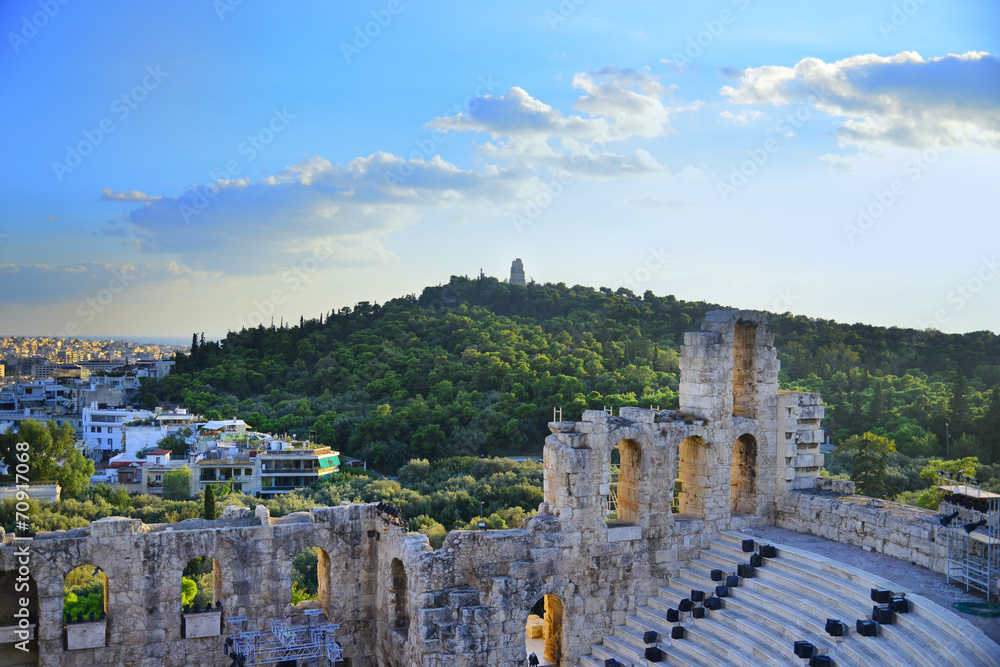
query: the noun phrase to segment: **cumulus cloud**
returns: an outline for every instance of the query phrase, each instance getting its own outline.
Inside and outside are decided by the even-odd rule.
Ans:
[[[647,72],[610,66],[574,75],[572,86],[583,93],[572,106],[583,114],[566,114],[530,96],[525,90],[515,87],[500,97],[488,96],[475,98],[466,112],[435,119],[428,124],[433,128],[459,132],[483,132],[492,138],[479,148],[481,154],[494,160],[510,160],[529,169],[541,166],[575,173],[582,178],[603,178],[665,171],[648,152],[640,149],[629,155],[616,154],[608,150],[608,144],[636,137],[652,138],[671,133],[671,120],[675,114],[700,108],[700,101],[686,106],[668,106],[662,98],[672,92]]]
[[[337,239],[325,244],[332,249],[328,265],[391,262],[395,257],[381,246],[380,236],[418,221],[424,209],[461,206],[475,200],[490,199],[503,202],[523,186],[523,179],[514,171],[497,169],[463,170],[439,157],[406,160],[388,153],[377,153],[339,165],[317,156],[308,156],[274,175],[253,183],[246,178],[189,187],[179,195],[149,198],[106,233],[119,235],[124,228],[135,246],[146,252],[178,254],[192,269],[240,274],[272,272],[312,253],[316,239]]]
[[[831,63],[814,58],[803,59],[793,67],[769,66],[745,69],[736,85],[723,87],[719,92],[735,104],[777,106],[808,103],[835,117],[844,119],[837,132],[840,144],[876,150],[879,144],[913,148],[972,145],[1000,148],[1000,62],[988,53],[976,52],[925,59],[915,52],[903,52],[889,58],[867,53]]]
[[[137,191],[103,190],[102,199],[137,204],[124,219],[116,220],[102,233],[118,237],[142,251],[176,256],[193,269],[235,275],[273,273],[311,255],[319,238],[330,251],[324,266],[387,263],[397,259],[382,243],[387,234],[429,218],[474,219],[516,210],[526,198],[556,174],[569,172],[580,179],[606,179],[667,172],[647,150],[634,147],[628,155],[609,151],[608,144],[632,138],[653,138],[668,133],[673,114],[699,106],[670,107],[662,99],[672,93],[647,73],[635,70],[608,67],[576,75],[572,83],[581,93],[574,106],[580,113],[563,113],[514,86],[502,96],[474,97],[465,111],[429,122],[437,130],[486,133],[491,139],[478,147],[480,157],[475,168],[465,169],[428,152],[407,159],[382,151],[337,164],[319,156],[305,156],[301,161],[258,181],[243,178],[191,186],[172,196],[153,196]]]
[[[698,107],[668,107],[661,100],[666,90],[651,74],[637,70],[609,66],[575,75],[572,86],[583,92],[574,105],[575,109],[588,115],[567,115],[532,97],[522,88],[514,87],[500,97],[486,96],[476,98],[470,103],[468,111],[430,121],[432,127],[456,131],[477,131],[487,133],[493,138],[531,139],[622,140],[635,136],[656,137],[669,131],[671,117],[674,113]]]

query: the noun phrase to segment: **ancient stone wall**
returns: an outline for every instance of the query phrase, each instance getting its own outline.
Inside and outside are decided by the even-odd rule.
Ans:
[[[938,523],[936,512],[911,506],[859,496],[844,496],[832,493],[817,493],[789,492],[781,495],[775,522],[777,526],[803,533],[815,535],[915,563],[939,573],[945,573],[947,552],[947,530]]]

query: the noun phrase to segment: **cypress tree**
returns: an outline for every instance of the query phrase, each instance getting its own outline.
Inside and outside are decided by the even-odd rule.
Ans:
[[[204,519],[213,520],[217,518],[216,509],[215,497],[213,485],[207,485],[204,497]]]

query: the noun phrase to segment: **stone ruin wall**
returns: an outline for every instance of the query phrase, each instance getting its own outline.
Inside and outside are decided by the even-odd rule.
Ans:
[[[87,528],[41,535],[30,542],[31,572],[38,589],[38,659],[29,664],[71,666],[229,665],[220,636],[181,638],[180,577],[189,558],[213,556],[223,616],[246,615],[253,629],[265,630],[270,618],[301,623],[303,609],[317,602],[291,606],[291,565],[296,552],[310,546],[320,547],[320,604],[329,622],[338,623],[347,667],[522,665],[526,621],[531,608],[546,594],[562,604],[561,628],[553,636],[564,665],[574,664],[605,634],[642,606],[660,583],[722,530],[775,523],[810,533],[839,521],[835,539],[845,539],[844,518],[822,497],[809,495],[821,465],[819,421],[823,411],[818,395],[777,391],[777,352],[762,315],[749,311],[709,312],[701,331],[687,334],[681,355],[680,411],[623,408],[617,416],[588,410],[579,422],[552,422],[544,450],[544,500],[537,515],[517,530],[453,531],[439,550],[431,550],[425,537],[382,522],[374,505],[344,505],[271,519],[265,509],[230,511],[220,520],[151,525],[123,518],[100,519]],[[100,567],[108,577],[107,646],[74,650],[64,648],[62,581],[69,571],[85,562]],[[611,454],[616,447],[622,452],[618,520],[607,521]],[[0,571],[16,571],[15,544],[8,538],[0,549]],[[682,483],[675,501],[675,478]]]

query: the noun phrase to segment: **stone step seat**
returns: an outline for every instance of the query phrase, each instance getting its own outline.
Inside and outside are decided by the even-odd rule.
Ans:
[[[828,588],[831,580],[837,581],[836,590],[857,602],[864,611],[863,617],[870,617],[872,602],[869,595],[872,588],[882,588],[905,593],[912,610],[907,614],[897,614],[895,624],[881,628],[890,640],[894,634],[901,631],[917,637],[920,643],[932,646],[937,654],[962,664],[995,667],[1000,666],[1000,649],[974,626],[955,614],[921,596],[901,588],[898,584],[877,576],[810,552],[791,547],[775,544],[779,551],[777,559],[766,559],[762,572],[788,573],[787,578],[809,585]],[[718,542],[713,542],[712,547],[725,547],[742,562],[748,561],[748,554],[743,554],[739,545],[745,535],[723,531]]]
[[[644,652],[646,645],[643,641],[642,635],[645,630],[654,630],[661,633],[664,638],[660,645],[666,655],[676,655],[680,660],[692,665],[732,665],[736,667],[757,667],[761,664],[760,659],[725,644],[716,642],[714,638],[696,627],[700,620],[691,619],[684,623],[676,624],[685,627],[686,635],[684,639],[674,640],[669,638],[671,624],[662,619],[666,625],[662,625],[651,622],[647,623],[638,617],[631,617],[632,623],[616,627],[616,633],[623,641],[628,643],[639,660],[639,664],[644,664]]]
[[[627,658],[611,649],[604,644],[592,645],[592,651],[590,656],[583,656],[582,660],[589,658],[593,659],[593,664],[599,665],[600,667],[604,667],[605,660],[611,658],[618,660],[621,665],[630,665],[634,664],[634,658]]]
[[[778,603],[821,615],[825,625],[825,618],[838,618],[847,625],[849,638],[856,620],[870,617],[873,602],[853,596],[847,597],[823,587],[821,581],[814,583],[787,573],[769,565],[757,569],[755,577],[741,580],[740,588],[764,593]],[[897,615],[897,625],[882,626],[879,638],[893,645],[897,651],[909,655],[912,665],[931,664],[937,659],[943,660],[942,651],[926,640],[926,634],[914,628],[915,624],[905,619],[905,615]]]
[[[832,642],[827,635],[818,633],[823,628],[816,628],[816,633],[811,633],[802,628],[790,628],[786,625],[776,624],[774,628],[768,625],[774,623],[773,614],[762,609],[751,606],[749,610],[736,609],[731,603],[721,611],[707,611],[705,619],[694,619],[698,623],[706,623],[721,631],[734,633],[741,642],[748,636],[758,648],[765,648],[772,655],[781,655],[787,651],[791,655],[793,641],[805,639],[824,649],[832,649]],[[676,607],[676,599],[666,606]],[[760,631],[764,627],[769,627],[767,632]],[[660,608],[665,610],[665,606],[661,603]]]
[[[785,639],[787,650],[791,652],[794,641],[801,640],[811,641],[822,653],[828,653],[843,664],[870,665],[883,665],[897,667],[915,667],[906,661],[902,660],[885,646],[867,646],[859,642],[859,637],[848,637],[847,641],[838,642],[825,633],[825,618],[807,610],[789,610],[769,597],[742,587],[731,589],[731,597],[723,599],[724,611],[716,613],[724,614],[728,609],[735,609],[754,619],[759,626],[758,632],[772,632]],[[683,573],[670,582],[680,588],[658,588],[659,598],[670,600],[671,606],[676,606],[677,600],[690,594],[687,590],[693,582],[685,579]]]
[[[761,664],[773,664],[783,666],[797,665],[790,644],[784,645],[756,631],[753,625],[748,624],[741,626],[736,623],[727,623],[722,620],[724,615],[719,612],[708,611],[705,618],[695,619],[689,615],[682,624],[687,632],[685,639],[672,641],[675,646],[685,645],[690,640],[708,649],[722,654],[734,664],[748,663],[752,667],[756,667]],[[641,642],[643,632],[647,630],[655,630],[665,637],[669,637],[669,626],[673,625],[657,615],[655,620],[646,615],[642,616],[637,615],[626,617],[626,626],[636,632],[636,636]],[[788,660],[780,659],[787,653]]]
[[[882,658],[889,662],[900,662],[904,665],[925,665],[945,664],[937,661],[940,657],[920,635],[891,625],[882,627],[878,643],[872,643],[869,638],[863,638],[851,632],[857,619],[870,615],[871,603],[853,602],[810,586],[803,586],[775,572],[765,572],[763,567],[755,578],[741,580],[740,586],[732,594],[738,595],[737,591],[755,592],[771,601],[777,606],[797,615],[809,614],[822,628],[824,634],[826,618],[838,618],[848,626],[847,640],[865,640],[865,645],[874,652],[883,654]],[[908,656],[909,660],[897,660],[902,655]],[[887,642],[892,648],[884,647]]]
[[[822,577],[834,577],[856,586],[859,595],[868,600],[871,588],[883,588],[906,593],[911,602],[910,616],[926,620],[933,632],[932,636],[940,642],[949,652],[972,653],[985,665],[995,667],[1000,664],[996,645],[963,618],[919,595],[900,587],[899,583],[891,582],[878,576],[814,553],[796,548],[775,544],[779,549],[779,561],[795,564],[818,573]],[[738,533],[722,532],[719,539],[731,546],[737,545],[745,536]]]
[[[795,640],[809,640],[823,652],[830,652],[833,648],[833,642],[823,631],[822,627],[816,623],[794,619],[789,620],[781,619],[770,609],[765,601],[758,602],[738,601],[730,597],[723,600],[724,610],[708,613],[713,620],[718,617],[726,618],[731,611],[735,610],[750,622],[749,632],[743,632],[747,625],[740,626],[740,638],[745,634],[770,637],[771,644],[778,644],[778,656],[787,653],[793,655],[792,647]],[[676,608],[679,599],[686,598],[689,592],[668,586],[659,588],[660,595],[650,599],[650,604],[645,611],[665,614],[668,608]],[[691,614],[681,613],[682,622]],[[676,585],[687,587],[688,582],[681,582]],[[705,619],[696,619],[697,623]]]

